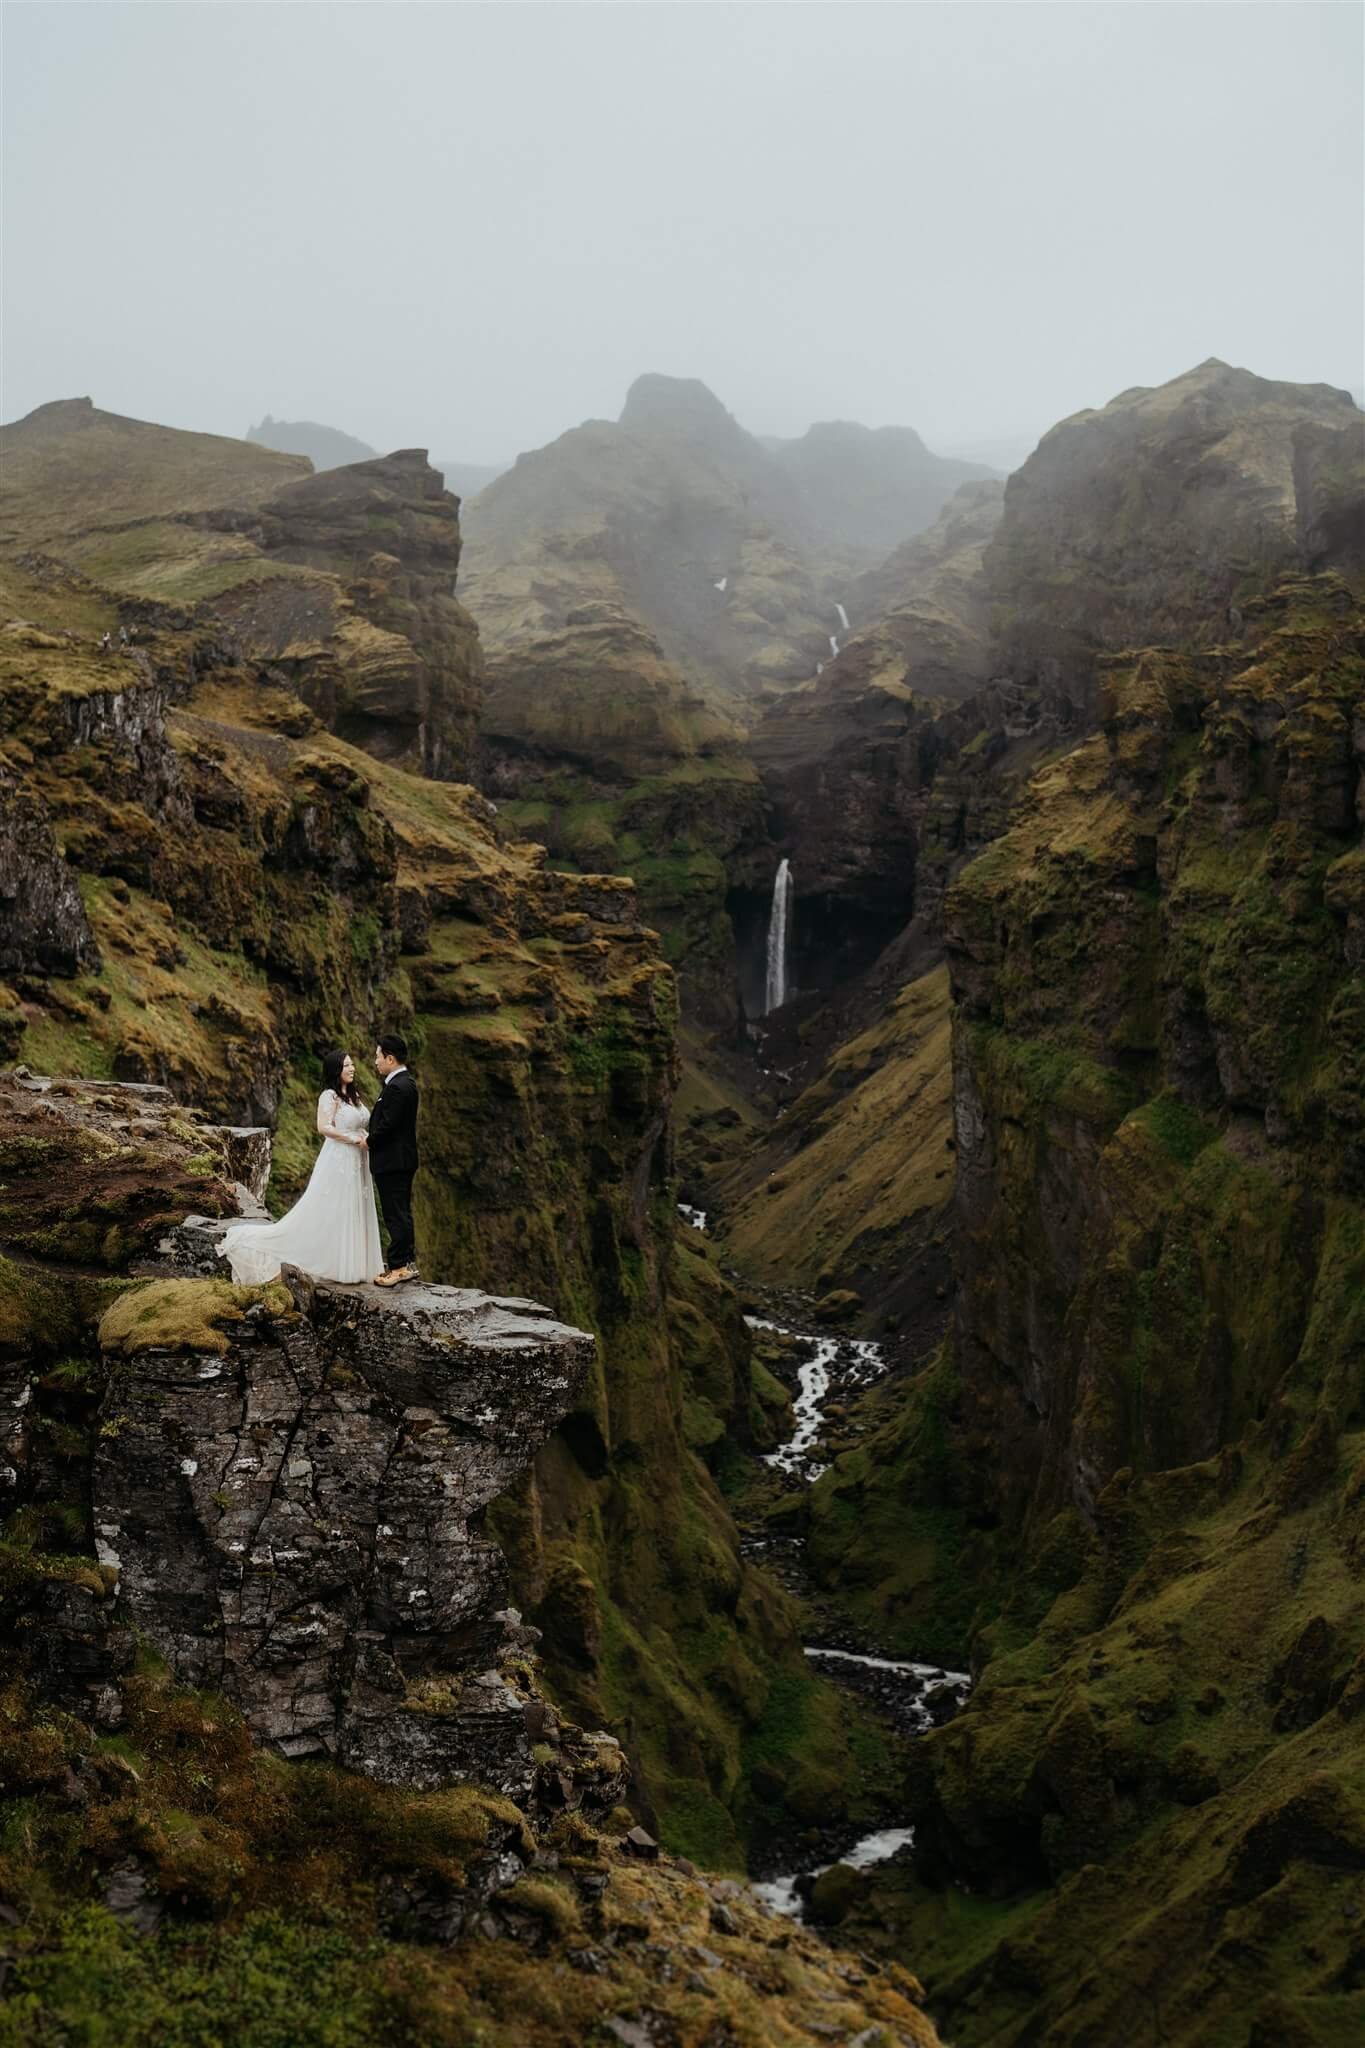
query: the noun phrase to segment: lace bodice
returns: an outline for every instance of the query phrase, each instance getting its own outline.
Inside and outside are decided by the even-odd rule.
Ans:
[[[365,1129],[369,1122],[370,1112],[364,1105],[354,1106],[342,1100],[334,1091],[326,1090],[319,1096],[317,1124],[319,1132],[332,1128],[350,1135]]]

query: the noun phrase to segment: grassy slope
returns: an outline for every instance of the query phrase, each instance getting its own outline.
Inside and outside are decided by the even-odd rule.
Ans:
[[[180,513],[255,503],[291,479],[312,473],[309,461],[229,438],[184,432],[106,413],[76,399],[50,406],[0,431],[0,545],[53,548],[95,527],[107,530],[126,523],[162,517],[169,507]]]
[[[939,1224],[952,1191],[950,1019],[947,969],[940,968],[903,988],[877,1022],[841,1047],[756,1153],[721,1181],[725,1248],[742,1268],[768,1280],[787,1280],[811,1288],[858,1284],[868,1273],[879,1276],[908,1257],[908,1247]]]

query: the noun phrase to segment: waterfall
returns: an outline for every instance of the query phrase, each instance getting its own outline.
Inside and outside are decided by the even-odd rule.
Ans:
[[[835,608],[839,616],[842,628],[845,632],[849,630],[849,618],[846,610],[842,603],[836,603]]]
[[[792,880],[789,861],[783,857],[776,872],[767,938],[765,1001],[765,1014],[782,1006],[788,998],[788,964],[790,937],[790,911],[792,896]]]

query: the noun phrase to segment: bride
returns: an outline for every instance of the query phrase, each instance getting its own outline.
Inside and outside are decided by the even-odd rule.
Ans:
[[[324,1089],[318,1100],[317,1129],[323,1141],[308,1184],[298,1201],[280,1220],[266,1225],[246,1221],[232,1225],[220,1238],[219,1253],[230,1261],[233,1281],[253,1286],[274,1279],[286,1263],[316,1278],[351,1283],[370,1280],[383,1264],[374,1190],[367,1155],[368,1112],[355,1086],[355,1065],[349,1054],[329,1052],[323,1063]]]

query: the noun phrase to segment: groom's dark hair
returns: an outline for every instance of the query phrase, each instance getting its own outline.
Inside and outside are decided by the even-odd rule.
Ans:
[[[390,1033],[381,1035],[377,1041],[379,1051],[405,1064],[407,1057],[407,1044],[404,1038],[399,1035]]]

